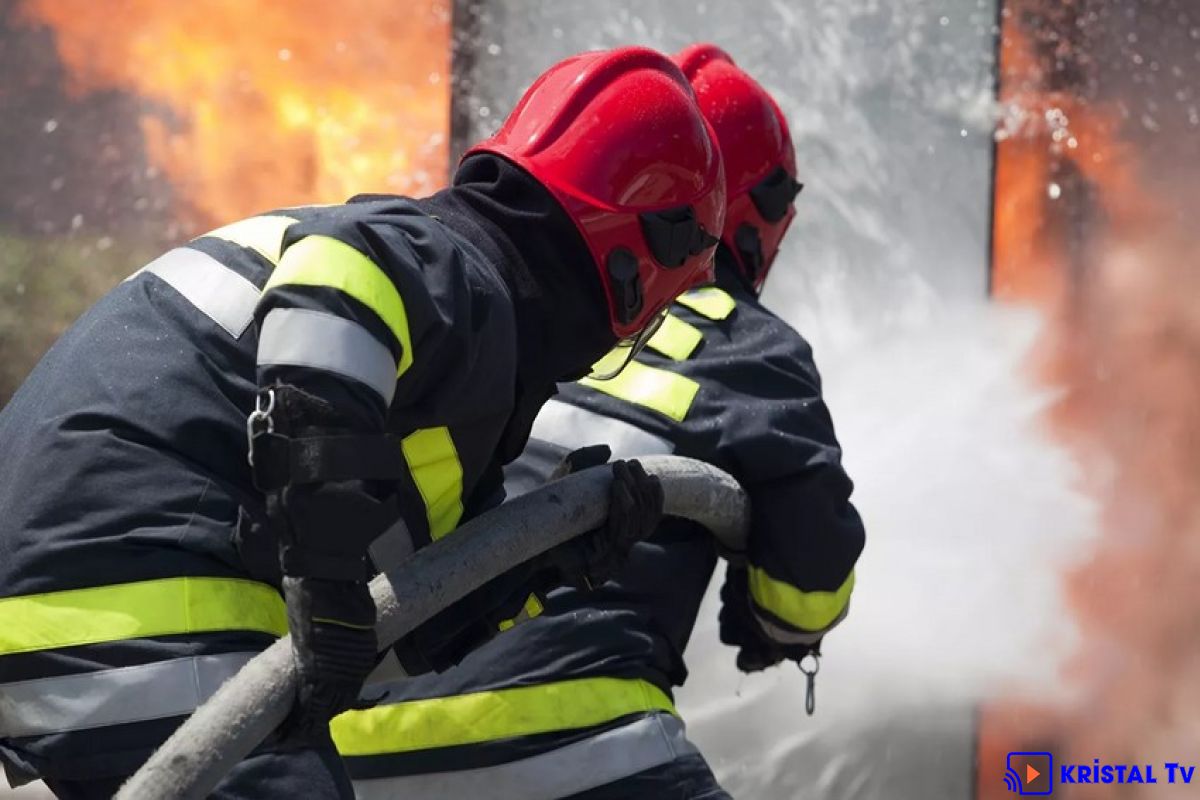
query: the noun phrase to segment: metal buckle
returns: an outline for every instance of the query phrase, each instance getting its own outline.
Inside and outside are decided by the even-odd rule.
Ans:
[[[247,441],[247,459],[250,466],[254,467],[253,448],[254,438],[261,432],[274,433],[274,426],[272,414],[275,408],[276,400],[273,388],[268,388],[265,393],[260,393],[256,398],[256,408],[248,415],[246,423]]]

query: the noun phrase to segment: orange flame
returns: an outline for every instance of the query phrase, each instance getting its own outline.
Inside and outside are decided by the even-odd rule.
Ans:
[[[1195,679],[1200,663],[1200,638],[1194,635],[1200,612],[1200,373],[1200,273],[1194,268],[1200,237],[1182,224],[1147,175],[1144,153],[1125,135],[1120,115],[1110,105],[1046,87],[1053,66],[1035,55],[1026,30],[1008,23],[1003,54],[1004,100],[1013,118],[999,135],[995,229],[995,290],[1000,297],[1035,302],[1045,310],[1049,321],[1038,347],[1040,376],[1063,392],[1049,415],[1054,429],[1076,453],[1101,511],[1101,536],[1094,552],[1066,577],[1066,588],[1084,639],[1069,673],[1084,701],[1067,709],[992,707],[986,715],[980,746],[980,798],[1006,797],[999,773],[1007,749],[1050,749],[1073,763],[1155,763],[1160,774],[1167,759],[1187,762],[1200,747],[1200,695]],[[1078,795],[1093,798],[1175,797],[1194,789],[1160,784],[1153,787],[1085,785]],[[1009,21],[1023,10],[1046,8],[1036,0],[1022,0]],[[1071,787],[1060,787],[1055,794],[1072,797]]]
[[[117,89],[137,94],[147,102],[141,125],[149,157],[208,224],[276,207],[312,202],[338,202],[357,192],[426,193],[446,181],[449,98],[450,21],[447,0],[346,0],[338,4],[318,0],[266,3],[220,0],[163,3],[156,0],[20,0],[19,19],[53,27],[72,91],[79,93]]]

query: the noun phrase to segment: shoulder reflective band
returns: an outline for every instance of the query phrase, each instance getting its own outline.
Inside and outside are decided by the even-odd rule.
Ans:
[[[630,361],[618,375],[611,379],[602,381],[590,378],[580,379],[579,384],[658,412],[677,421],[684,420],[700,385],[692,379],[661,369],[650,367],[637,361]]]
[[[355,797],[359,800],[443,800],[447,798],[487,798],[491,800],[541,800],[570,797],[697,753],[697,749],[687,740],[682,720],[667,714],[653,714],[627,724],[531,757],[479,768],[354,781]]]
[[[389,704],[342,714],[331,721],[331,733],[342,756],[363,756],[414,751],[590,727],[633,714],[661,711],[675,714],[674,706],[664,692],[646,681],[600,677]]]
[[[180,577],[0,599],[0,655],[10,654],[154,636],[228,630],[255,631],[281,636],[287,632],[285,604],[277,591],[268,585],[242,579]]]
[[[386,346],[359,324],[335,315],[307,309],[289,308],[274,308],[265,316],[260,333],[257,358],[259,366],[286,365],[306,367],[331,372],[350,378],[371,388],[383,398],[385,407],[390,405],[395,391],[397,371],[396,363]]]
[[[204,253],[187,247],[181,247],[169,251],[148,264],[132,276],[130,280],[143,273],[154,274],[173,288],[202,313],[235,338],[239,338],[252,322],[254,309],[259,299],[259,290],[248,280]]]
[[[298,220],[285,216],[264,215],[238,221],[209,232],[202,236],[219,238],[256,251],[272,264],[277,264],[279,260],[283,236],[287,228]]]
[[[719,288],[710,286],[692,290],[678,297],[676,302],[690,309],[696,313],[710,320],[722,320],[728,317],[736,307],[736,301],[726,292]]]
[[[436,540],[457,528],[462,515],[463,470],[449,430],[445,427],[418,430],[403,439],[402,450],[411,475],[424,501],[431,540]]]
[[[682,361],[688,358],[703,339],[703,335],[699,329],[675,316],[669,314],[664,318],[660,327],[648,341],[647,346],[667,357],[677,361]]]
[[[264,288],[264,292],[283,285],[325,286],[339,290],[361,302],[375,313],[393,333],[400,345],[401,353],[396,375],[401,375],[412,365],[413,357],[407,314],[401,297],[393,281],[372,261],[353,247],[330,237],[314,235],[303,238],[292,245],[283,253],[279,264]]]
[[[665,455],[674,452],[674,446],[670,441],[650,433],[630,423],[557,400],[551,399],[542,407],[532,427],[531,437],[572,450],[596,444],[608,444],[612,453],[612,457],[620,459],[654,455]]]
[[[789,584],[774,579],[761,568],[753,565],[749,569],[749,579],[751,598],[762,608],[783,621],[805,631],[821,631],[830,626],[840,615],[848,603],[854,584],[853,570],[843,584],[835,591],[817,591],[805,592]]]
[[[540,616],[544,610],[544,606],[535,594],[530,594],[527,598],[521,611],[516,617],[506,620],[501,621],[498,627],[501,632],[507,631],[519,624]]]
[[[44,735],[186,715],[194,711],[257,653],[241,652],[181,658],[145,664],[19,682],[0,685],[0,737]]]

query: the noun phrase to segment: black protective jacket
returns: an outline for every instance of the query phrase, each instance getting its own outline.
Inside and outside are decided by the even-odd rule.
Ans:
[[[399,483],[401,520],[378,545],[391,559],[444,534],[502,496],[501,464],[521,451],[534,414],[559,380],[594,360],[612,344],[598,278],[577,230],[546,191],[520,170],[488,155],[467,161],[452,188],[431,198],[361,197],[344,205],[281,209],[223,227],[167,253],[112,290],[63,335],[0,414],[0,727],[0,758],[14,774],[86,779],[129,773],[221,681],[287,629],[273,557],[235,543],[237,525],[264,513],[247,461],[247,420],[259,388],[280,380],[326,400],[361,430],[388,432],[399,442],[407,468]],[[569,271],[547,268],[564,262],[582,266]]]

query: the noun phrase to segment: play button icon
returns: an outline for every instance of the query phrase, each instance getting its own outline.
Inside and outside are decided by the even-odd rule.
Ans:
[[[1046,752],[1012,752],[1008,754],[1005,781],[1006,788],[1012,793],[1021,796],[1046,796],[1052,792],[1052,755]]]

